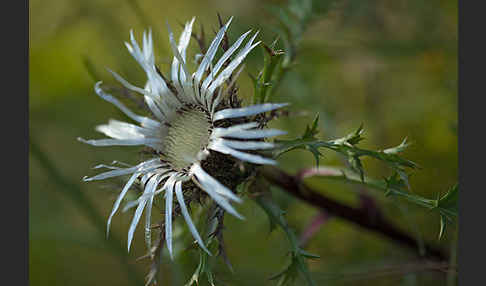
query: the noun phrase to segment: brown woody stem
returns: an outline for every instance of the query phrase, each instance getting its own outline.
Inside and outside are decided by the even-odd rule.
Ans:
[[[300,199],[336,217],[344,219],[361,227],[379,234],[393,241],[418,252],[418,243],[412,236],[395,226],[378,212],[373,212],[366,208],[353,208],[323,195],[306,186],[298,176],[293,176],[275,167],[264,166],[261,170],[262,175],[271,183],[281,188],[291,195]],[[425,258],[442,261],[448,261],[448,255],[441,250],[425,242]]]

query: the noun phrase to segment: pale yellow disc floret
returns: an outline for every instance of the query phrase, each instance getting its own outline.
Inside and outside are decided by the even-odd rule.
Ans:
[[[179,171],[188,167],[195,162],[198,161],[198,153],[206,148],[208,144],[211,128],[211,124],[206,114],[202,111],[196,109],[186,108],[180,110],[175,118],[170,123],[166,137],[164,141],[164,153],[173,168]]]

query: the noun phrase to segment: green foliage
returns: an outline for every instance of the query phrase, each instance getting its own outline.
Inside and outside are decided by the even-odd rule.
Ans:
[[[275,49],[279,37],[269,46],[263,44],[264,66],[256,78],[252,77],[254,90],[253,103],[257,104],[271,101],[272,96],[274,95],[285,74],[290,70],[296,57],[298,44],[312,14],[312,1],[308,0],[297,1],[290,0],[285,7],[270,6],[270,10],[276,17],[280,25],[275,29],[283,42],[284,50],[279,50]],[[319,257],[308,253],[300,248],[294,232],[289,226],[284,216],[285,212],[280,209],[271,199],[265,196],[258,196],[255,200],[268,216],[270,224],[270,231],[273,231],[277,225],[283,230],[286,235],[291,247],[290,252],[291,258],[289,264],[279,273],[270,278],[278,281],[279,286],[292,284],[300,272],[308,285],[316,285],[310,275],[305,259]],[[301,137],[284,144],[280,141],[274,141],[287,150],[281,152],[283,153],[296,149],[305,149],[310,151],[314,156],[317,166],[319,163],[319,156],[323,156],[313,142],[318,139],[314,137],[318,132],[318,121],[319,117],[317,114],[312,124],[307,126],[305,132]]]
[[[446,215],[450,215],[455,216],[457,215],[458,207],[458,194],[459,190],[458,188],[458,184],[456,184],[447,191],[447,193],[437,200],[437,207],[443,210],[445,216]]]
[[[274,275],[269,279],[278,280],[278,286],[290,285],[293,283],[300,273],[304,278],[307,285],[316,285],[311,276],[305,260],[311,258],[319,258],[319,256],[307,252],[300,248],[297,238],[293,229],[288,224],[285,218],[285,212],[267,196],[263,195],[255,197],[255,202],[264,210],[268,217],[270,222],[270,230],[272,231],[278,225],[284,232],[290,244],[290,254],[291,258],[289,264],[279,273]]]
[[[277,75],[276,70],[281,67],[284,52],[280,50],[274,50],[273,47],[269,47],[265,44],[262,44],[263,53],[264,55],[264,65],[262,70],[259,74],[257,78],[252,77],[254,88],[254,92],[253,103],[258,104],[263,103],[269,101],[270,94],[273,89],[273,85],[277,82]]]
[[[436,207],[440,214],[440,229],[438,237],[440,239],[442,238],[445,231],[446,225],[449,222],[453,222],[458,214],[458,199],[459,195],[458,184],[456,184],[448,190],[446,194],[439,198],[436,202]]]
[[[310,21],[313,14],[313,1],[309,0],[289,0],[286,6],[281,7],[273,6],[269,8],[276,18],[280,25],[277,26],[276,30],[282,39],[285,48],[286,54],[283,64],[283,69],[288,69],[295,58],[297,53],[297,48],[302,36]]]
[[[457,215],[457,207],[458,189],[456,185],[443,196],[436,200],[428,199],[415,194],[410,193],[409,175],[406,173],[406,169],[414,169],[419,168],[417,164],[400,156],[399,153],[403,152],[409,145],[406,138],[397,146],[378,151],[363,149],[356,145],[364,139],[362,136],[364,130],[362,125],[355,131],[343,137],[337,139],[326,141],[319,140],[316,136],[318,133],[318,114],[310,126],[307,124],[304,134],[297,139],[289,140],[275,140],[278,145],[274,151],[274,156],[278,157],[286,153],[296,149],[303,149],[308,150],[313,154],[316,161],[317,167],[319,167],[319,156],[322,156],[318,148],[325,148],[337,152],[344,156],[351,170],[359,175],[359,179],[351,174],[347,174],[341,170],[337,171],[330,177],[347,182],[362,184],[372,188],[382,190],[386,196],[395,195],[402,197],[413,203],[429,209],[433,209],[438,211],[440,215],[440,226],[439,238],[442,237],[447,221],[451,222]],[[371,157],[384,163],[394,171],[392,175],[383,179],[385,180],[378,180],[366,177],[361,159],[365,156]]]
[[[314,119],[311,125],[306,125],[306,129],[302,136],[296,139],[290,140],[275,140],[278,146],[273,152],[274,157],[278,157],[283,154],[296,149],[302,149],[310,151],[313,155],[316,162],[316,166],[319,166],[319,157],[322,155],[318,149],[321,145],[319,140],[315,136],[318,132],[318,125],[319,115],[317,114]]]
[[[279,23],[275,29],[279,37],[269,46],[263,43],[264,65],[257,77],[252,77],[254,91],[253,102],[255,104],[268,102],[275,93],[284,76],[292,68],[296,56],[300,40],[312,17],[313,13],[312,8],[313,4],[311,0],[289,0],[286,6],[280,6],[270,5],[266,8],[272,13]],[[275,47],[280,39],[283,43],[284,49],[276,49]]]
[[[223,236],[222,232],[224,228],[222,225],[222,220],[225,212],[215,203],[210,206],[208,211],[203,210],[203,213],[208,215],[199,215],[200,218],[207,217],[206,219],[201,219],[201,233],[205,234],[203,238],[208,249],[212,255],[209,254],[199,247],[196,248],[199,254],[199,260],[198,265],[191,278],[185,285],[186,286],[199,285],[201,278],[205,276],[210,286],[215,286],[215,277],[213,270],[215,259],[219,257],[223,259],[232,272],[232,269],[226,256],[223,244],[222,245]]]
[[[200,249],[198,250],[199,254],[199,263],[196,269],[188,283],[184,284],[186,285],[184,286],[199,285],[200,276],[201,278],[205,273],[208,283],[212,286],[214,286],[214,277],[209,259],[210,257],[204,250]],[[208,246],[210,246],[215,245],[208,241]]]
[[[398,146],[380,151],[368,150],[357,147],[357,143],[365,139],[361,136],[364,131],[362,124],[356,131],[341,138],[327,141],[322,141],[315,137],[318,132],[318,116],[316,116],[310,128],[308,125],[303,135],[297,139],[289,140],[275,140],[278,146],[274,152],[274,156],[278,157],[287,152],[297,149],[306,149],[313,153],[318,167],[319,163],[319,156],[322,156],[318,148],[326,148],[344,155],[352,170],[360,174],[361,180],[364,181],[364,169],[361,161],[361,157],[366,156],[372,157],[385,163],[400,175],[401,178],[408,184],[408,176],[405,172],[405,167],[413,169],[419,167],[413,162],[403,158],[397,154],[405,149],[408,145],[405,140]]]

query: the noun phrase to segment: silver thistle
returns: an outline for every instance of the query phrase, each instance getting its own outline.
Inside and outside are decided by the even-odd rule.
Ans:
[[[243,218],[229,202],[241,203],[241,199],[226,186],[213,177],[203,166],[215,154],[231,157],[254,164],[276,164],[274,160],[249,152],[273,148],[274,144],[262,139],[286,133],[275,129],[262,129],[258,122],[254,121],[253,116],[280,108],[287,104],[264,104],[235,108],[224,104],[223,96],[230,89],[241,70],[234,72],[252,49],[261,42],[254,42],[258,32],[253,35],[241,49],[239,49],[251,30],[240,36],[234,44],[227,48],[213,66],[213,61],[232,19],[221,28],[203,56],[196,71],[190,75],[186,63],[186,50],[190,41],[194,19],[186,23],[177,45],[169,28],[169,37],[174,56],[171,67],[170,82],[165,80],[158,71],[155,64],[151,30],[143,33],[143,44],[141,49],[130,31],[130,43],[125,43],[130,53],[146,72],[147,80],[144,88],[136,87],[114,72],[110,71],[119,82],[126,88],[144,96],[145,102],[152,114],[151,118],[135,114],[122,103],[101,88],[101,81],[95,85],[95,92],[103,99],[115,105],[138,125],[111,119],[108,124],[96,126],[96,130],[112,138],[108,139],[87,140],[78,138],[82,142],[95,146],[143,145],[153,149],[156,156],[137,165],[124,168],[113,166],[99,165],[111,170],[83,180],[88,181],[100,180],[125,175],[131,175],[115,202],[107,223],[107,235],[113,217],[131,186],[139,179],[144,192],[135,200],[128,203],[125,208],[137,207],[128,231],[128,251],[137,225],[145,209],[145,238],[148,249],[151,250],[151,214],[154,197],[163,193],[165,197],[165,237],[170,257],[173,258],[172,236],[173,199],[174,193],[181,212],[190,231],[200,247],[209,253],[190,216],[183,191],[186,185],[191,183],[208,195],[224,210],[239,218]],[[216,159],[212,171],[226,166],[219,166]]]

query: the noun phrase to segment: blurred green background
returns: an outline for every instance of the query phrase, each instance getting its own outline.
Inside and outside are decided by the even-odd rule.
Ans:
[[[156,60],[164,73],[168,70],[171,57],[166,20],[178,35],[182,30],[179,24],[196,15],[196,27],[203,24],[210,39],[217,28],[216,11],[224,17],[236,16],[228,32],[231,41],[248,29],[261,30],[259,38],[269,45],[277,35],[273,29],[277,22],[265,8],[269,5],[285,5],[286,1],[256,1],[216,0],[212,1],[30,0],[29,124],[31,141],[38,146],[46,159],[31,154],[29,162],[30,195],[29,210],[29,272],[31,285],[135,285],[133,277],[144,277],[150,265],[146,260],[135,262],[136,258],[144,254],[143,236],[138,227],[131,253],[126,253],[126,234],[132,213],[120,213],[115,217],[109,239],[93,224],[80,193],[94,205],[94,213],[105,223],[117,193],[116,180],[83,184],[81,177],[96,174],[90,167],[115,160],[136,164],[139,157],[138,148],[120,147],[97,148],[80,143],[75,138],[102,138],[94,130],[95,125],[107,122],[109,118],[126,119],[115,107],[96,96],[93,89],[94,82],[82,62],[89,60],[101,81],[115,83],[104,67],[110,67],[141,87],[145,75],[123,45],[132,27],[139,41],[143,30],[150,25],[154,32]],[[290,132],[285,138],[297,137],[318,111],[322,140],[340,137],[355,130],[363,122],[365,129],[363,147],[378,150],[398,145],[405,136],[414,143],[403,155],[423,167],[412,174],[410,181],[413,192],[433,199],[457,182],[457,1],[386,0],[364,1],[343,1],[315,1],[314,9],[315,17],[302,37],[296,65],[284,80],[274,100],[291,103],[291,111],[302,111],[301,115],[280,119],[272,124]],[[367,232],[339,219],[330,219],[310,240],[306,250],[322,257],[308,263],[317,285],[446,285],[449,279],[446,273],[428,270],[416,265],[413,253],[377,235]],[[216,266],[217,285],[274,285],[268,278],[286,266],[288,244],[280,230],[269,233],[268,218],[248,197],[238,208],[247,220],[242,222],[227,215],[225,235],[228,255],[236,272],[232,275],[219,259]],[[402,228],[440,246],[450,252],[455,248],[455,226],[448,228],[444,238],[438,242],[439,220],[435,213],[370,191],[389,218]],[[164,256],[161,285],[181,285],[188,281],[197,264],[197,255],[190,251],[171,261]],[[292,199],[276,190],[274,195],[286,213],[290,224],[299,234],[317,212],[314,208]],[[240,78],[240,95],[248,102],[253,91],[248,73],[255,75],[262,66],[263,52],[256,48],[248,58],[245,71]],[[357,200],[352,186],[313,179],[308,184],[326,190],[325,194],[352,204]],[[281,157],[281,167],[291,173],[315,163],[309,152],[296,151]],[[367,174],[380,178],[392,174],[381,163],[365,158],[364,163]],[[342,166],[340,158],[324,149],[323,165]],[[192,41],[189,55],[195,55],[198,46]],[[46,169],[45,162],[52,163],[54,170]]]

